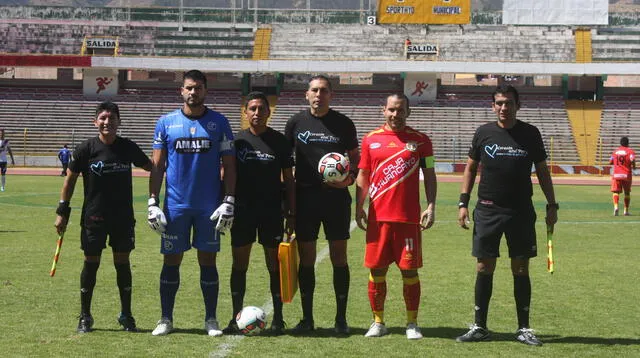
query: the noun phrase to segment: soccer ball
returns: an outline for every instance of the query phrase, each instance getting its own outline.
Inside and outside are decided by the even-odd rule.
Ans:
[[[236,321],[238,328],[243,334],[248,335],[256,335],[260,333],[266,326],[266,314],[261,308],[253,306],[247,306],[242,309],[236,316]]]
[[[320,160],[318,166],[318,171],[326,182],[341,182],[348,176],[350,168],[350,164],[348,159],[343,155],[334,151],[323,156]]]

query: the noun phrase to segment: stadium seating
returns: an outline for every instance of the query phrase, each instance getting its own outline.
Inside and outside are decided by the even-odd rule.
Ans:
[[[38,22],[0,23],[0,47],[3,52],[29,54],[80,54],[84,36],[102,36],[119,37],[120,55],[153,56],[176,56],[227,58],[250,58],[253,50],[254,29],[251,25],[220,27],[177,27],[164,27],[119,25],[93,25],[60,21],[52,22]]]
[[[640,62],[640,27],[635,27],[615,28],[611,27],[609,28],[600,28],[596,30],[592,30],[593,61],[608,62],[625,61]]]
[[[66,143],[74,144],[96,134],[92,122],[96,101],[75,101],[37,97],[25,99],[9,98],[0,100],[0,121],[14,139],[15,152],[40,153],[52,153]],[[466,158],[468,146],[475,130],[479,125],[496,119],[487,104],[487,96],[483,95],[483,101],[476,100],[476,106],[471,106],[472,101],[465,101],[466,106],[414,106],[408,125],[431,135],[438,161],[462,161]],[[130,90],[123,91],[115,100],[119,104],[123,121],[119,134],[132,139],[150,153],[153,128],[158,117],[180,106],[180,97],[171,95],[160,96],[161,90]],[[575,163],[578,157],[566,112],[563,108],[550,107],[522,108],[518,117],[539,127],[548,150],[553,153],[554,162]],[[359,139],[370,131],[382,125],[381,107],[386,93],[373,91],[347,91],[336,93],[332,108],[352,118],[358,131]],[[209,100],[215,104],[209,106],[228,116],[234,132],[240,129],[241,99],[240,92],[232,90],[215,90],[210,93]],[[270,126],[282,132],[286,122],[290,116],[308,107],[301,92],[288,91],[282,93],[270,120]],[[16,139],[16,133],[20,133],[19,137],[27,139],[23,141]],[[155,97],[155,101],[145,101],[149,97]],[[550,148],[552,136],[554,140],[554,147]],[[30,118],[23,117],[26,110]]]
[[[273,24],[270,54],[272,59],[293,59],[306,58],[387,60],[404,58],[404,40],[409,37],[413,44],[436,44],[439,50],[438,60],[447,61],[505,61],[548,62],[572,62],[575,57],[575,44],[571,28],[566,26],[547,26],[543,27],[525,26],[473,25],[458,26],[448,25],[427,27],[418,25],[396,25],[376,26],[344,24],[340,26],[317,24]],[[345,38],[350,40],[345,45]]]

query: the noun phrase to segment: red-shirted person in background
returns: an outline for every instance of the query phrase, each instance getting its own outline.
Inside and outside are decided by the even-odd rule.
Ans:
[[[417,271],[422,265],[421,231],[430,228],[434,223],[437,186],[432,145],[428,136],[407,126],[406,119],[410,113],[408,98],[403,94],[393,94],[387,97],[383,112],[386,122],[382,127],[367,134],[362,140],[357,185],[356,221],[358,226],[366,232],[365,266],[370,269],[368,288],[370,302],[374,320],[365,337],[379,337],[388,333],[384,321],[384,304],[387,290],[386,276],[389,267],[394,261],[400,269],[403,281],[403,293],[407,314],[406,335],[408,339],[421,339],[422,335],[417,324],[417,316],[420,299],[420,280]],[[421,214],[420,201],[420,171],[424,177],[424,187],[428,204],[426,209]],[[367,196],[369,200],[368,218],[363,207]]]
[[[624,189],[624,215],[629,216],[629,207],[631,195],[632,177],[633,173],[632,170],[636,168],[635,163],[635,152],[629,147],[629,141],[628,137],[622,137],[620,140],[620,146],[612,153],[609,164],[613,165],[612,172],[611,192],[613,193],[614,216],[618,216],[619,212],[619,195]]]

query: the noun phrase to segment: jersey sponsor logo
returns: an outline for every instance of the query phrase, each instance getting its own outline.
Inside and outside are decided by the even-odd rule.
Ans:
[[[240,161],[244,163],[247,161],[271,161],[275,160],[275,155],[270,154],[268,153],[264,153],[259,150],[251,150],[247,148],[242,148],[237,152],[237,157]]]
[[[298,133],[297,138],[301,143],[307,144],[312,142],[329,143],[339,143],[340,139],[336,136],[328,135],[324,133],[314,133],[310,131],[306,131],[304,132]]]
[[[180,138],[176,139],[175,144],[175,148],[176,152],[181,154],[196,153],[204,153],[208,152],[211,148],[211,139],[204,137],[197,137],[195,138]]]
[[[297,137],[299,141],[304,142],[302,143],[307,144],[308,138],[309,138],[311,133],[310,131],[307,131],[303,133],[298,133]]]
[[[371,143],[369,146],[370,149],[377,149],[381,147],[381,143],[377,143],[378,142],[374,143]]]
[[[408,151],[413,152],[417,151],[418,145],[417,143],[413,141],[410,141],[406,143],[405,147]]]
[[[105,163],[102,161],[90,164],[90,169],[95,175],[101,176],[104,174],[109,174],[113,173],[126,172],[130,170],[131,168],[130,164],[126,163]]]
[[[104,164],[101,160],[100,162],[94,163],[90,165],[90,168],[92,172],[99,176],[103,175],[102,174],[102,170],[104,166]]]
[[[506,157],[525,157],[529,154],[525,149],[515,148],[511,146],[500,146],[497,144],[492,145],[485,145],[484,147],[485,153],[494,159],[499,156]]]
[[[181,124],[173,124],[168,126],[167,125],[167,129],[177,128],[181,128],[184,126]]]
[[[389,148],[395,148],[399,146],[394,142],[392,141],[393,142],[389,142],[386,147]]]
[[[381,170],[384,176],[379,181],[370,183],[369,194],[372,201],[382,194],[396,185],[411,174],[417,168],[418,158],[414,156],[412,156],[406,160],[399,156],[394,162],[389,162],[382,168],[376,169],[376,171]]]

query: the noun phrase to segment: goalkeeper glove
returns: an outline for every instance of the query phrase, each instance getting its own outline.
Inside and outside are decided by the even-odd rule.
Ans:
[[[159,208],[157,199],[155,197],[151,197],[148,201],[148,221],[149,227],[157,233],[160,234],[164,233],[166,229],[167,221],[164,212]]]
[[[234,211],[235,197],[229,195],[224,197],[222,204],[214,211],[210,218],[211,221],[216,221],[217,218],[216,230],[221,232],[225,232],[230,229],[233,223],[234,215]]]

